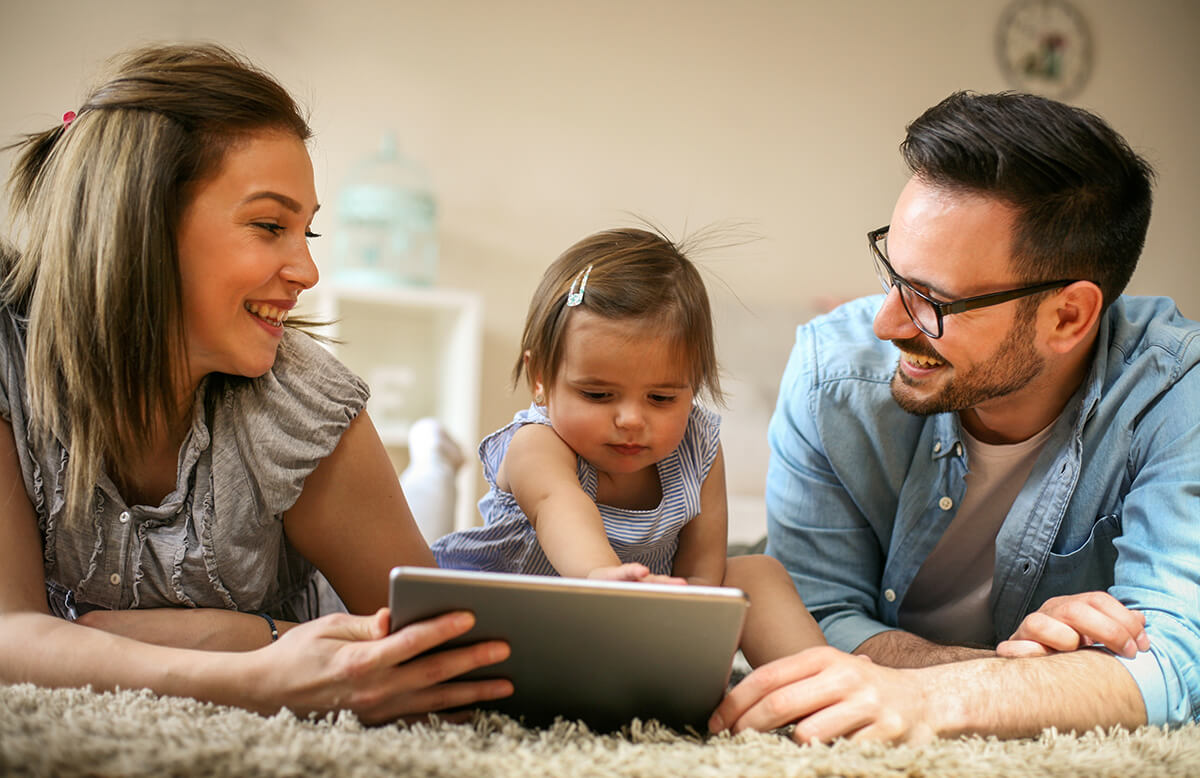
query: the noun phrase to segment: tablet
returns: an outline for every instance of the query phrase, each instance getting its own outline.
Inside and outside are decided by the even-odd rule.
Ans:
[[[595,729],[612,731],[635,719],[655,719],[671,727],[705,732],[707,720],[725,693],[749,602],[741,590],[732,588],[594,581],[579,579],[396,566],[390,576],[391,630],[453,610],[472,610],[477,620],[471,631],[440,648],[497,638],[509,642],[512,654],[505,662],[472,671],[461,678],[510,678],[515,688],[510,698],[482,703],[476,707],[501,711],[536,727],[554,722],[555,717],[583,721]]]

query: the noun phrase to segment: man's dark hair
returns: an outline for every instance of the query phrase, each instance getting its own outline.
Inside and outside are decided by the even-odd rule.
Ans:
[[[955,92],[910,123],[900,148],[910,170],[925,183],[951,191],[969,192],[997,199],[1016,209],[1012,251],[1014,268],[1025,282],[1065,279],[1089,280],[1100,286],[1106,308],[1125,288],[1135,268],[1144,243],[1151,213],[1153,169],[1101,118],[1085,110],[1037,96],[1010,92],[991,94]]]

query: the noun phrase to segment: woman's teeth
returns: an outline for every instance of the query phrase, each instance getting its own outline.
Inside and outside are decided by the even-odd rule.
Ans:
[[[248,302],[244,305],[246,310],[252,314],[277,327],[282,326],[283,322],[287,320],[288,314],[287,310],[264,304]]]
[[[941,366],[944,362],[936,358],[911,353],[901,350],[902,357],[905,361],[920,367],[927,368]]]

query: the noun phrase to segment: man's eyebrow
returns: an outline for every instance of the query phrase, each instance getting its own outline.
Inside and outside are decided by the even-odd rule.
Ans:
[[[950,301],[958,298],[941,288],[935,285],[919,279],[907,279],[909,283],[927,293],[940,298],[945,301]]]
[[[274,200],[290,210],[298,214],[302,212],[302,207],[300,203],[294,199],[286,195],[274,191],[264,190],[265,191],[256,192],[244,198],[241,204],[245,205],[257,200],[264,199]],[[314,209],[314,213],[320,209],[319,203]]]
[[[920,291],[941,298],[946,301],[950,301],[955,299],[959,299],[945,290],[935,285],[918,278],[913,278],[895,273],[898,277]]]

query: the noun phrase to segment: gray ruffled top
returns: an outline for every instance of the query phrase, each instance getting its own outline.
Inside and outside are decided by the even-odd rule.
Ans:
[[[86,516],[65,517],[64,483],[69,452],[58,440],[40,446],[31,438],[25,367],[26,323],[8,307],[0,307],[0,413],[12,426],[27,495],[33,504],[42,538],[47,592],[52,612],[67,618],[93,608],[203,607],[266,612],[283,619],[302,621],[343,606],[318,571],[285,540],[282,516],[297,501],[306,478],[335,447],[349,424],[364,407],[369,393],[366,384],[308,336],[293,330],[285,331],[273,369],[257,379],[212,374],[197,389],[192,425],[179,452],[176,488],[158,505],[128,505],[108,476],[101,475]]]

